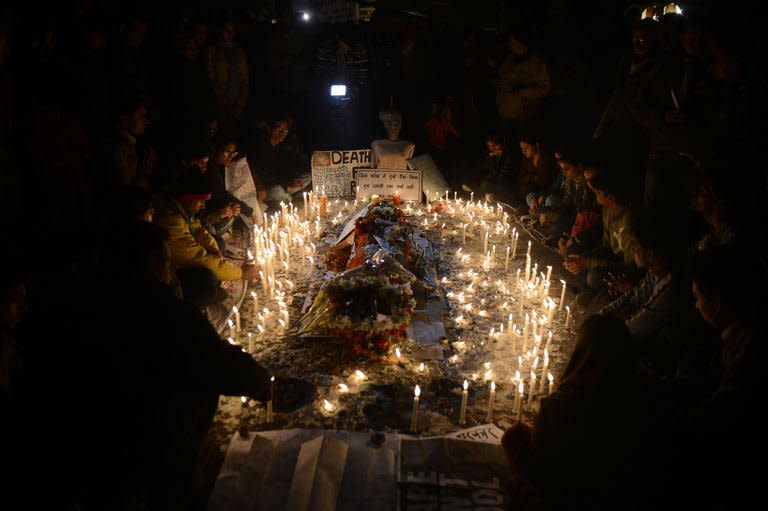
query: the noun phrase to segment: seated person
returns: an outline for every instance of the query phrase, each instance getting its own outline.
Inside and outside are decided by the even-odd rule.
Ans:
[[[572,274],[581,277],[583,286],[592,291],[606,290],[605,277],[620,276],[610,290],[612,294],[621,294],[627,291],[631,285],[627,278],[634,272],[634,260],[631,245],[630,229],[632,214],[622,183],[618,179],[600,172],[587,183],[595,195],[597,203],[602,209],[602,217],[603,233],[601,245],[587,254],[569,254],[564,263],[564,268]]]
[[[733,219],[733,198],[727,187],[726,181],[713,173],[702,177],[691,199],[691,209],[703,219],[708,229],[696,243],[696,250],[702,251],[712,247],[730,244],[735,241],[736,235]]]
[[[555,163],[550,155],[542,151],[540,141],[537,136],[530,132],[520,135],[519,144],[523,158],[521,162],[518,178],[518,196],[525,201],[529,208],[534,201],[543,206],[544,199],[549,195],[556,192],[560,186],[560,174]]]
[[[583,157],[576,155],[572,149],[561,149],[555,155],[564,176],[563,195],[560,211],[555,213],[553,220],[565,216],[569,221],[560,223],[568,229],[558,241],[558,249],[563,258],[572,253],[577,254],[589,252],[599,244],[602,234],[601,215],[600,208],[596,201],[595,194],[588,186],[587,182],[597,174],[594,166],[587,164]],[[550,212],[545,210],[543,220],[540,214],[540,223],[544,225],[549,223]]]
[[[265,202],[272,209],[279,209],[279,202],[291,202],[292,195],[307,187],[311,182],[311,175],[298,165],[296,159],[283,152],[280,147],[288,135],[289,131],[289,122],[286,115],[277,115],[270,120],[268,124],[262,125],[252,143],[252,149],[248,153],[248,161],[255,183],[266,191]]]
[[[432,107],[432,116],[425,124],[425,129],[430,149],[439,153],[448,150],[455,140],[462,137],[460,133],[453,122],[453,110],[451,105],[440,106],[437,102],[433,102]]]
[[[206,201],[210,199],[211,193],[204,176],[195,169],[189,169],[181,177],[175,188],[174,196],[168,197],[164,206],[156,217],[155,222],[169,233],[168,244],[171,262],[175,265],[185,298],[201,306],[209,305],[216,301],[220,280],[253,280],[257,274],[255,266],[246,264],[241,268],[225,259],[217,242],[203,226],[197,215],[204,209]]]
[[[210,219],[206,218],[218,234],[231,226],[233,222],[240,214],[250,217],[254,214],[253,208],[230,193],[226,188],[225,177],[226,168],[237,155],[237,147],[235,139],[222,137],[215,140],[213,157],[209,159],[207,169],[204,173],[213,195],[206,205],[206,210],[214,213]]]
[[[372,168],[393,169],[404,170],[408,169],[407,160],[413,157],[415,146],[412,142],[404,140],[400,140],[399,136],[402,128],[403,117],[400,112],[392,110],[384,110],[379,113],[379,118],[385,128],[387,135],[387,139],[374,140],[371,145]]]
[[[682,323],[685,317],[684,305],[687,301],[682,293],[679,270],[680,255],[685,251],[663,225],[646,215],[634,218],[631,227],[632,250],[636,267],[647,271],[642,279],[629,291],[620,296],[601,309],[600,313],[624,320],[635,343],[641,361],[652,373],[671,375],[675,370],[680,352],[679,341],[683,334]]]
[[[754,290],[766,288],[766,269],[751,248],[730,245],[714,247],[695,254],[691,264],[692,290],[695,305],[704,321],[721,337],[720,376],[715,389],[703,402],[690,405],[686,419],[679,427],[679,441],[687,448],[680,457],[685,464],[679,469],[690,475],[690,487],[681,489],[689,496],[697,494],[707,502],[699,502],[709,509],[754,508],[764,490],[764,479],[761,472],[752,469],[756,463],[762,463],[768,450],[763,423],[755,420],[755,409],[763,400],[762,382],[768,357],[765,321],[766,307],[765,300],[755,299]],[[713,490],[700,493],[702,485]]]
[[[484,194],[486,200],[508,200],[511,196],[510,190],[513,179],[515,159],[506,148],[504,135],[500,133],[491,133],[486,136],[485,141],[488,151],[485,161],[486,168],[484,170],[484,174],[480,182],[479,191]],[[462,186],[465,190],[469,187]]]
[[[663,447],[658,441],[656,407],[660,408],[645,380],[636,376],[629,334],[623,322],[614,318],[595,315],[586,319],[578,329],[576,344],[557,389],[542,401],[532,427],[519,421],[504,433],[502,444],[511,468],[514,509],[615,509],[617,501],[625,508],[630,495],[635,506],[629,509],[647,509],[658,495],[651,495],[654,488],[662,488],[658,466]]]

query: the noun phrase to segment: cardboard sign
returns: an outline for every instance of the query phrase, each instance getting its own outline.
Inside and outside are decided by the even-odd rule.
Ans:
[[[312,181],[313,190],[319,191],[324,190],[328,198],[336,198],[351,199],[354,195],[352,188],[353,175],[356,169],[370,168],[371,160],[371,150],[369,149],[330,151],[317,151],[313,152],[311,161]]]
[[[485,424],[451,433],[444,436],[447,438],[451,438],[500,445],[504,431],[494,424]]]
[[[431,157],[429,153],[426,153],[412,158],[408,160],[408,168],[414,170],[420,170],[422,173],[422,185],[425,190],[430,190],[432,194],[436,191],[440,192],[451,189],[446,179]]]
[[[356,199],[361,200],[367,200],[373,195],[378,195],[384,199],[390,199],[399,191],[401,201],[421,201],[422,189],[422,171],[411,170],[370,169],[372,170],[359,170],[355,172],[356,190]]]

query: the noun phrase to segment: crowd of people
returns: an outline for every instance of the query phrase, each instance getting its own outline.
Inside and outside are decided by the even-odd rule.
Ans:
[[[743,11],[726,17],[706,1],[683,13],[607,7],[612,25],[590,24],[590,14],[565,2],[547,2],[547,12],[512,8],[494,34],[477,29],[433,31],[413,20],[385,20],[313,30],[298,26],[293,12],[178,12],[166,20],[79,1],[71,10],[0,9],[0,119],[3,225],[10,238],[2,255],[0,383],[5,466],[12,488],[22,481],[44,479],[48,490],[24,498],[56,509],[189,509],[200,495],[196,458],[222,393],[264,400],[270,371],[221,338],[206,319],[205,308],[223,300],[221,281],[255,278],[257,266],[235,262],[226,244],[233,229],[247,225],[306,187],[311,150],[368,148],[376,137],[407,147],[407,157],[429,152],[453,188],[512,204],[561,258],[586,318],[578,327],[576,347],[555,392],[543,400],[532,424],[516,423],[502,441],[513,473],[510,488],[520,509],[666,507],[671,504],[720,508],[756,505],[765,440],[756,416],[765,357],[766,209],[768,182],[750,126],[760,118],[762,71],[751,48]],[[257,200],[247,202],[227,188],[226,169],[239,162],[248,168]],[[382,135],[374,112],[382,106],[394,118],[405,142]],[[327,84],[346,79],[352,96],[344,105],[327,98]]]

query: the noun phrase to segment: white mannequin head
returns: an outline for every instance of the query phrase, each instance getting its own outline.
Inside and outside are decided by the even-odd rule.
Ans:
[[[392,110],[384,110],[379,113],[379,118],[386,130],[388,135],[388,139],[394,141],[399,139],[399,134],[402,127],[402,116],[399,112]]]

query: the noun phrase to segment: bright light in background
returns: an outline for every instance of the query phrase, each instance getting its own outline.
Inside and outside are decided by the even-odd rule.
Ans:
[[[302,11],[301,17],[304,22],[308,22],[310,20],[311,16],[309,12],[304,11],[303,13]]]
[[[333,84],[335,85],[331,85],[330,91],[330,95],[333,96],[346,96],[347,90],[347,89],[346,85],[338,84]]]

